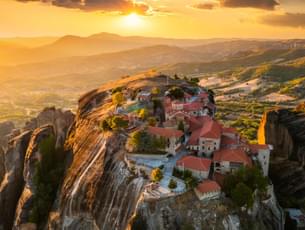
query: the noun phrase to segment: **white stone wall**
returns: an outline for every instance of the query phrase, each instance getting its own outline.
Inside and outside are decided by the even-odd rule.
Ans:
[[[214,163],[214,167],[215,171],[221,173],[221,174],[225,174],[231,172],[230,163],[231,162],[225,161],[221,161],[223,162],[217,162],[219,163],[220,163],[220,166],[216,166],[217,161],[216,163],[215,161]]]
[[[191,171],[193,176],[201,180],[203,179],[207,179],[209,175],[209,171],[200,171],[194,170],[187,168],[186,168],[182,166],[177,166],[177,170],[178,169],[181,171],[187,170]]]
[[[199,141],[199,150],[198,152],[201,157],[203,154],[203,152],[205,156],[210,158],[213,152],[219,150],[220,146],[220,139],[204,138],[200,138]]]
[[[218,191],[203,193],[202,193],[196,189],[194,189],[194,190],[196,194],[200,201],[201,199],[201,201],[205,200],[218,199],[220,196],[221,195],[221,191],[220,190]]]
[[[169,153],[170,153],[174,155],[176,154],[176,149],[178,149],[180,147],[181,143],[178,138],[173,137],[168,139],[169,143],[169,146],[166,147],[166,151]]]
[[[257,158],[261,166],[263,171],[263,175],[266,176],[268,176],[269,169],[270,157],[270,150],[268,149],[260,149],[258,152]]]

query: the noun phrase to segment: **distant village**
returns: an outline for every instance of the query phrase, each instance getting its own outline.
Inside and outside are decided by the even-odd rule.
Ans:
[[[239,134],[235,128],[225,126],[215,119],[215,114],[217,110],[213,92],[195,84],[186,84],[188,85],[171,86],[164,92],[158,88],[153,88],[149,90],[143,89],[135,91],[130,89],[124,88],[115,89],[109,92],[110,97],[109,101],[116,104],[115,110],[111,116],[120,117],[122,125],[128,138],[126,148],[128,152],[125,159],[132,172],[145,176],[152,182],[145,186],[144,199],[151,200],[178,195],[193,189],[199,200],[204,202],[209,200],[218,199],[222,196],[225,177],[243,168],[257,167],[264,178],[268,177],[270,153],[273,147],[268,145],[251,144]],[[103,130],[109,128],[111,121],[109,120],[102,125]]]

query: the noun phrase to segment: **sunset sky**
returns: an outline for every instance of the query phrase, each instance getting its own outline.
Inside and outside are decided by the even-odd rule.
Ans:
[[[71,34],[85,36],[95,33],[108,32],[124,35],[141,35],[146,36],[198,38],[232,37],[251,38],[305,38],[305,0],[150,0],[142,1],[120,0],[0,0],[0,37],[29,36],[57,36]]]

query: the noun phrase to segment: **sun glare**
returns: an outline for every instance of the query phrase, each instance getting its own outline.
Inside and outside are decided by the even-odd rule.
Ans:
[[[141,25],[142,20],[141,19],[139,15],[135,13],[132,13],[126,16],[125,17],[124,21],[125,21],[126,26],[135,27]]]

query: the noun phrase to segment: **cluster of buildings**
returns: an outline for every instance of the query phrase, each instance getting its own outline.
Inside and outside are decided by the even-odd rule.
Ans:
[[[221,192],[221,186],[224,176],[237,170],[242,167],[251,167],[258,164],[261,168],[264,176],[268,176],[270,153],[272,146],[254,144],[250,144],[244,139],[239,134],[233,127],[226,127],[214,118],[216,107],[212,100],[208,92],[202,91],[193,96],[185,92],[183,99],[175,100],[166,94],[163,100],[165,116],[165,120],[162,127],[149,127],[148,132],[153,135],[167,139],[166,151],[170,154],[174,156],[180,152],[182,147],[189,152],[176,161],[176,168],[181,171],[190,170],[193,176],[197,178],[200,182],[195,191],[200,200],[219,197]]]

